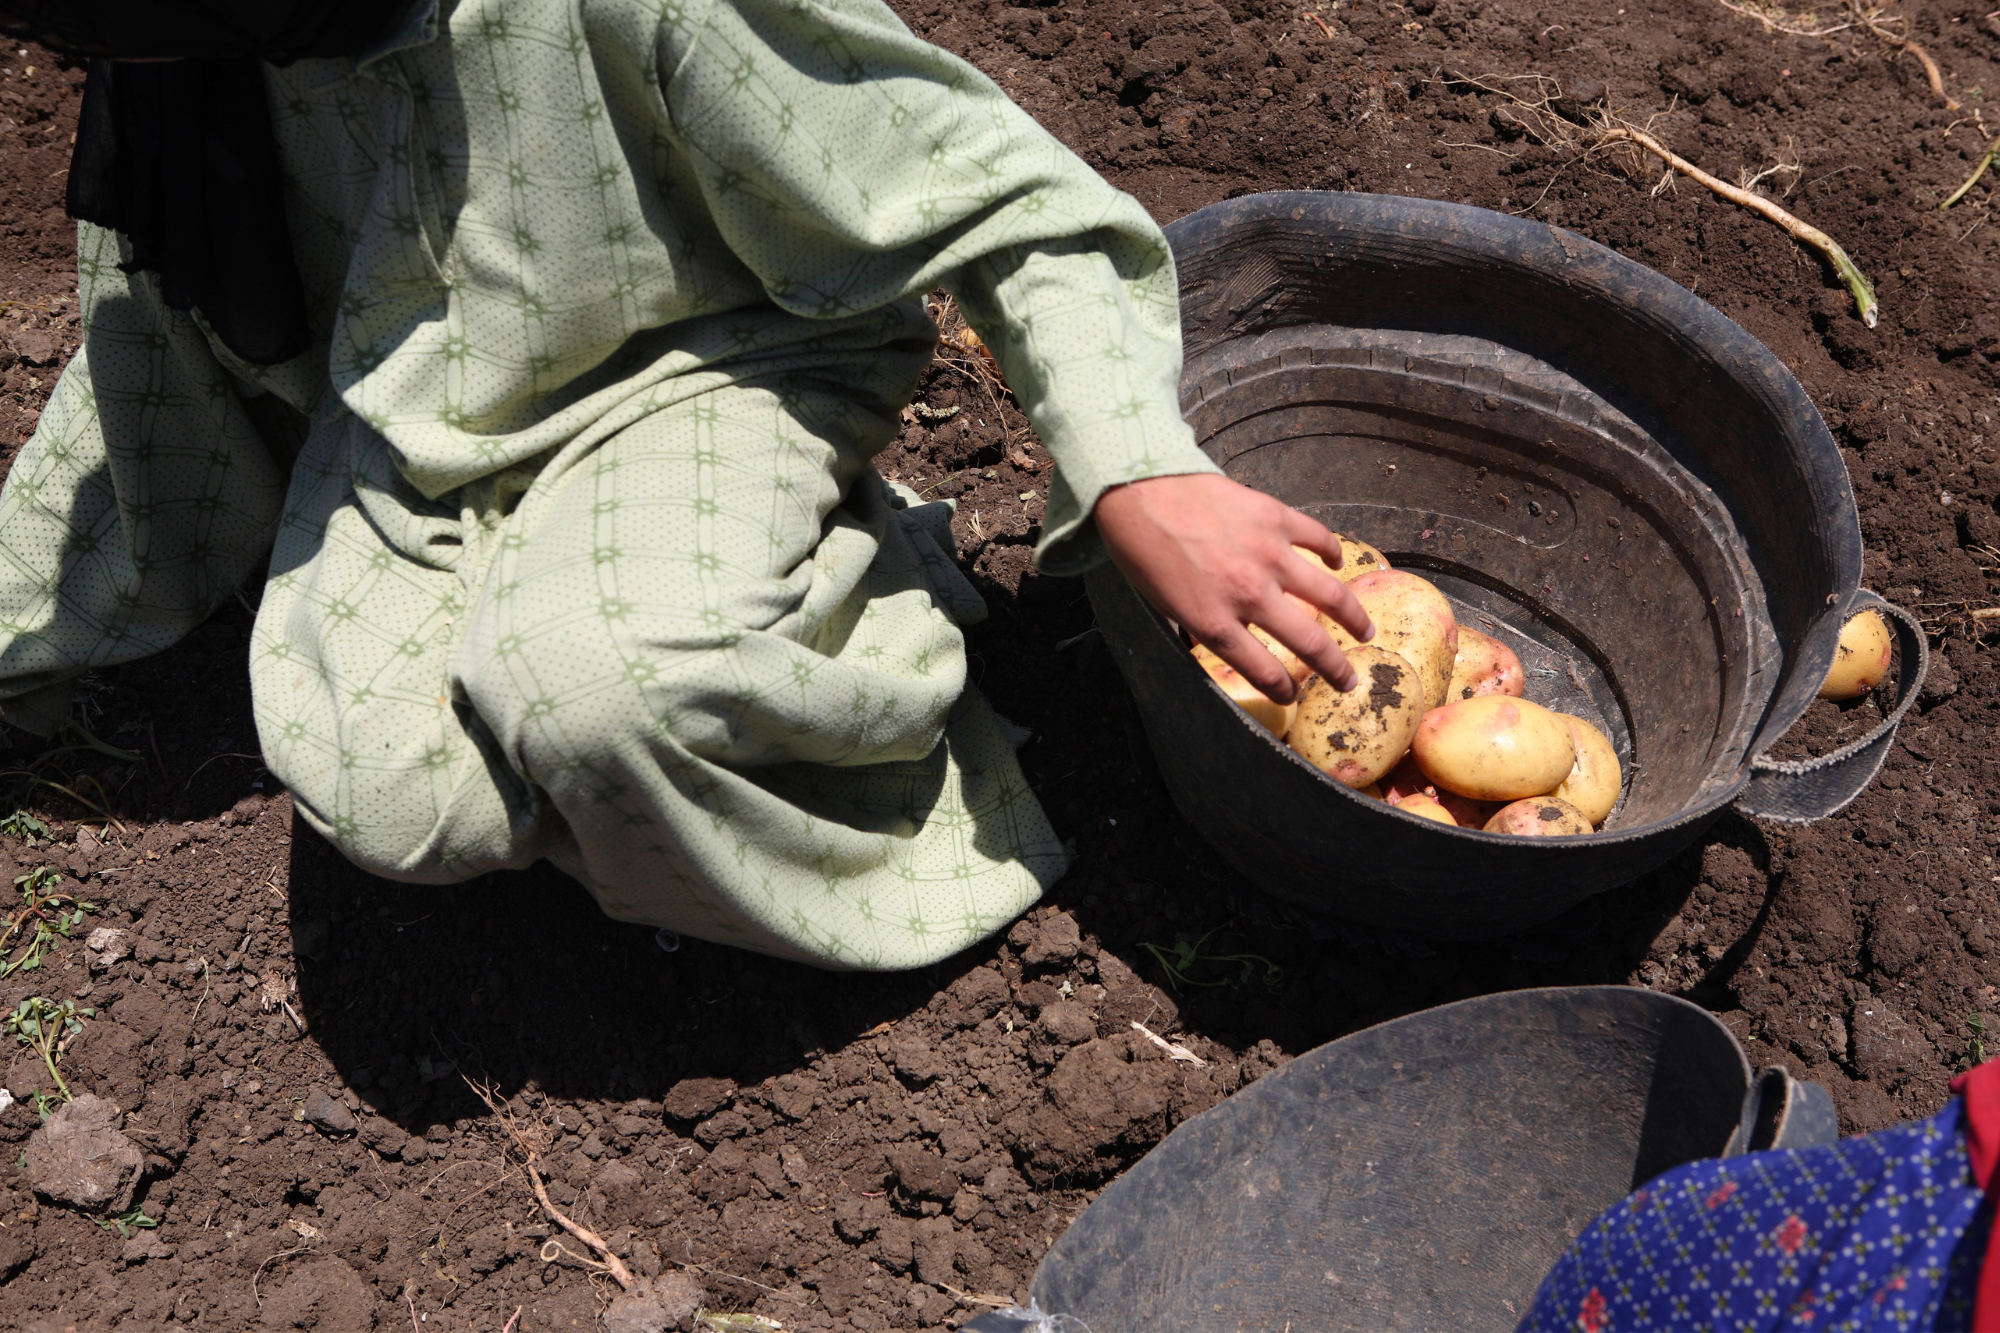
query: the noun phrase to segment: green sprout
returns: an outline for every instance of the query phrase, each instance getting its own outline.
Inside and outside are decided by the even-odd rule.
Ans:
[[[0,833],[22,840],[28,848],[35,846],[38,839],[48,839],[51,834],[47,824],[25,809],[17,809],[11,814],[0,821]]]
[[[56,1092],[63,1104],[72,1101],[74,1096],[60,1073],[59,1064],[67,1048],[82,1031],[82,1018],[94,1017],[94,1009],[78,1007],[73,1000],[54,1001],[36,995],[23,1000],[0,1024],[7,1033],[39,1055],[56,1086]],[[47,1117],[49,1100],[37,1095],[37,1107]]]
[[[1259,964],[1264,970],[1264,981],[1267,986],[1276,986],[1282,979],[1284,969],[1270,959],[1258,954],[1204,954],[1201,949],[1216,932],[1211,931],[1193,943],[1179,939],[1169,951],[1143,941],[1141,946],[1151,953],[1166,975],[1171,988],[1178,991],[1182,985],[1206,987],[1240,986],[1248,983]],[[1215,981],[1198,981],[1190,975],[1193,969],[1205,963],[1236,964],[1241,970],[1235,978]]]
[[[98,904],[55,891],[63,876],[53,867],[44,865],[14,879],[23,896],[24,906],[0,931],[0,980],[15,973],[37,970],[60,940],[69,940],[86,915],[98,912]],[[8,954],[20,948],[19,956],[9,960]]]
[[[1987,1057],[1983,1039],[1987,1026],[1980,1012],[1975,1008],[1969,1014],[1966,1025],[1971,1035],[1967,1055],[1968,1067],[1975,1067],[1985,1062]]]
[[[140,1207],[135,1206],[123,1214],[109,1218],[90,1218],[94,1223],[107,1232],[116,1232],[120,1239],[129,1239],[134,1229],[154,1229],[160,1225],[159,1220],[145,1214]]]

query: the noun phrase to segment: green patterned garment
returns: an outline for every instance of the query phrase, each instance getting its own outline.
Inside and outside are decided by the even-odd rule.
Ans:
[[[1037,557],[1045,570],[1074,573],[1102,556],[1088,514],[1107,485],[1210,469],[1179,416],[1176,281],[1163,237],[1135,201],[1109,187],[967,64],[913,37],[879,0],[469,0],[419,15],[378,53],[267,71],[295,247],[319,343],[276,368],[238,362],[192,318],[164,309],[152,275],[122,273],[118,236],[84,225],[78,244],[86,339],[0,495],[0,712],[23,726],[52,716],[77,672],[163,650],[203,619],[271,553],[249,666],[263,751],[304,817],[364,868],[399,880],[448,883],[547,857],[587,885],[610,915],[833,968],[913,968],[949,955],[1004,925],[1062,873],[1066,860],[1016,762],[1006,727],[968,686],[961,628],[986,612],[954,564],[948,509],[886,487],[869,462],[891,439],[936,338],[919,296],[943,284],[986,338],[1058,465]],[[282,402],[311,422],[302,443],[283,429]]]

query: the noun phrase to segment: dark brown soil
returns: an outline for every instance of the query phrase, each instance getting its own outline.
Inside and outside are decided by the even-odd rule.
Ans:
[[[1677,862],[1526,938],[1469,946],[1384,938],[1290,915],[1237,882],[1177,817],[1153,773],[1079,584],[1028,571],[1048,457],[962,352],[936,367],[884,472],[959,503],[960,553],[995,610],[972,638],[975,680],[1005,714],[1037,733],[1021,756],[1078,865],[1045,905],[995,943],[920,975],[833,977],[691,941],[666,954],[645,931],[604,921],[584,893],[551,871],[497,876],[449,890],[402,887],[359,875],[300,825],[258,764],[244,675],[249,608],[232,604],[172,653],[91,680],[78,716],[141,763],[69,755],[58,766],[111,792],[122,824],[95,847],[68,802],[36,803],[50,836],[0,839],[14,874],[50,864],[102,905],[86,923],[128,930],[135,955],[93,972],[81,939],[0,985],[0,1000],[72,996],[95,1010],[67,1058],[71,1083],[117,1101],[150,1156],[139,1207],[159,1224],[129,1237],[33,1198],[15,1167],[0,1168],[0,1326],[37,1330],[129,1328],[498,1330],[520,1306],[520,1331],[594,1326],[608,1285],[559,1251],[464,1074],[486,1081],[549,1137],[554,1198],[608,1236],[638,1269],[688,1265],[716,1309],[759,1311],[789,1328],[939,1327],[965,1319],[980,1294],[1020,1295],[1041,1253],[1104,1181],[1181,1121],[1312,1045],[1410,1010],[1500,988],[1621,981],[1687,995],[1722,1014],[1760,1063],[1778,1061],[1832,1088],[1848,1131],[1932,1111],[1996,1018],[2000,662],[1957,612],[1996,597],[2000,316],[1987,185],[1949,214],[1934,210],[1982,150],[1976,125],[1936,105],[1915,64],[1867,43],[1784,36],[1703,0],[1547,9],[1533,0],[1364,0],[1298,11],[1251,1],[1027,7],[900,3],[916,30],[969,58],[1163,221],[1237,193],[1283,187],[1401,192],[1523,210],[1625,251],[1711,299],[1792,365],[1841,439],[1858,494],[1873,587],[1938,619],[1931,684],[1879,782],[1842,816],[1803,830],[1725,820]],[[78,76],[16,47],[0,64],[0,442],[24,440],[74,338],[72,239],[59,204]],[[1615,101],[1719,176],[1797,162],[1766,185],[1844,243],[1881,286],[1882,327],[1861,327],[1821,268],[1775,229],[1685,183],[1673,191],[1533,146],[1456,76],[1530,73],[1607,83]],[[1968,109],[2000,78],[2000,36],[1976,7],[1903,4]],[[1816,710],[1798,744],[1821,749],[1862,728],[1875,704]],[[315,1088],[349,1107],[357,1128],[330,1135],[300,1117]],[[1135,1035],[1137,1020],[1213,1062],[1191,1070]],[[0,1140],[24,1142],[37,1113],[23,1101],[0,1114]],[[1157,953],[1197,944],[1189,982],[1174,989]],[[23,1052],[6,1076],[17,1096],[41,1085]],[[15,736],[10,768],[38,748]]]

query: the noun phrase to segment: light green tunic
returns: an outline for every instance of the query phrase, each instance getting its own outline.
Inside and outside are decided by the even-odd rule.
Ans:
[[[1065,861],[993,715],[966,685],[961,625],[985,612],[954,566],[945,506],[906,507],[867,462],[890,440],[936,335],[915,298],[940,283],[957,294],[1058,463],[1037,558],[1070,573],[1101,557],[1087,514],[1106,485],[1209,467],[1177,413],[1178,327],[1172,262],[1158,229],[966,64],[914,38],[878,0],[464,0],[359,61],[308,61],[268,74],[297,256],[321,342],[281,367],[245,366],[160,301],[152,278],[119,271],[119,238],[86,225],[78,243],[87,337],[0,495],[0,690],[26,720],[78,670],[159,651],[200,621],[271,551],[250,668],[266,757],[307,818],[363,867],[398,879],[450,882],[548,857],[588,885],[609,914],[832,967],[909,968],[949,955],[1005,923],[1060,874]],[[287,489],[278,439],[268,393],[311,420]]]

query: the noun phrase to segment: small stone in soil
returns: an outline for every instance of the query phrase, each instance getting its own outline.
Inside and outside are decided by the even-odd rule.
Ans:
[[[328,1135],[343,1135],[354,1132],[359,1123],[347,1106],[333,1096],[321,1085],[314,1085],[306,1095],[302,1106],[304,1119]]]

